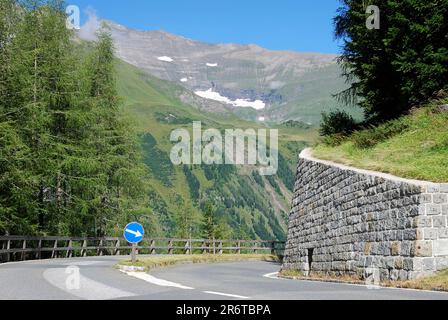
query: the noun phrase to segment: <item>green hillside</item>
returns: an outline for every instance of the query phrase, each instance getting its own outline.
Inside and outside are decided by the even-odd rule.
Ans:
[[[317,157],[359,167],[359,168],[375,170],[388,173],[407,178],[426,180],[436,182],[448,182],[448,113],[445,107],[440,107],[448,102],[448,101],[448,99],[433,102],[428,106],[412,111],[411,114],[375,127],[354,133],[339,145],[335,146],[321,144],[315,148],[314,153]]]
[[[274,105],[270,113],[282,115],[282,119],[292,119],[308,123],[315,127],[319,126],[322,112],[328,112],[329,110],[340,109],[348,112],[357,119],[362,119],[362,110],[358,107],[353,107],[339,104],[335,98],[334,95],[348,88],[348,86],[340,75],[342,72],[339,65],[334,64],[308,71],[299,78],[290,78],[285,86],[279,90],[279,94],[286,96],[296,97],[287,103]]]
[[[170,82],[155,78],[122,61],[117,61],[117,75],[119,92],[123,99],[125,113],[134,119],[142,136],[142,141],[145,154],[145,161],[151,172],[151,201],[149,205],[157,219],[157,224],[152,231],[156,235],[178,235],[180,228],[177,217],[186,210],[191,210],[193,218],[197,220],[197,230],[191,230],[192,236],[198,235],[202,212],[199,205],[205,200],[213,199],[217,207],[216,214],[226,223],[223,233],[231,237],[240,238],[284,239],[285,235],[287,214],[289,209],[294,179],[294,171],[298,152],[316,138],[316,132],[308,130],[284,126],[279,126],[280,142],[280,162],[277,176],[269,177],[261,177],[254,168],[229,166],[173,166],[168,156],[172,147],[169,137],[172,130],[179,128],[191,129],[193,121],[202,121],[203,128],[212,127],[221,130],[228,128],[257,128],[259,124],[243,121],[231,113],[227,115],[203,112],[192,106],[185,105],[177,98],[184,89]]]

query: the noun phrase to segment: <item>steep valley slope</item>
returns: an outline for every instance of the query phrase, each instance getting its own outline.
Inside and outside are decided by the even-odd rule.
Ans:
[[[199,236],[202,214],[198,204],[208,199],[213,199],[216,206],[216,214],[225,223],[228,236],[235,238],[272,239],[284,239],[285,234],[287,214],[289,210],[297,155],[299,151],[314,140],[316,136],[316,131],[279,125],[275,127],[279,130],[279,169],[277,175],[264,177],[259,175],[257,169],[246,166],[215,165],[175,166],[171,163],[169,156],[173,144],[169,140],[171,131],[178,128],[191,129],[193,121],[202,121],[204,128],[216,128],[220,130],[228,128],[252,128],[263,127],[263,124],[245,121],[230,113],[206,112],[196,105],[183,103],[179,96],[192,94],[180,85],[157,78],[121,60],[117,60],[117,75],[119,92],[123,99],[125,113],[135,119],[141,136],[145,157],[145,162],[151,171],[151,200],[149,204],[154,215],[149,232],[155,236],[175,236],[179,231],[178,215],[190,209],[192,217],[195,221],[193,235]]]

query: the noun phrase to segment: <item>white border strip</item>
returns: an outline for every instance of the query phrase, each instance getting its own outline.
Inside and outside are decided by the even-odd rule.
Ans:
[[[218,295],[223,296],[236,298],[241,299],[250,299],[249,297],[237,295],[224,293],[211,291],[202,291],[205,293],[214,295]]]
[[[124,271],[120,271],[130,276],[139,279],[158,286],[167,287],[174,287],[180,289],[189,290],[193,290],[194,288],[186,286],[166,280],[160,279],[143,272],[128,272]]]

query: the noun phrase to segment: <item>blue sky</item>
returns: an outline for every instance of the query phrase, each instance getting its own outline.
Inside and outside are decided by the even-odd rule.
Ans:
[[[68,4],[78,5],[82,12],[81,24],[86,23],[86,11],[89,7],[94,9],[98,17],[110,20],[129,27],[144,30],[162,30],[187,37],[196,40],[212,43],[224,43],[257,44],[263,47],[274,50],[290,50],[310,52],[339,53],[339,45],[334,41],[332,20],[339,5],[339,0],[178,0],[67,0]]]

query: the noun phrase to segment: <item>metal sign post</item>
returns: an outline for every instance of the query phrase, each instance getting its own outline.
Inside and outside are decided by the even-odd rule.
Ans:
[[[132,222],[127,225],[124,230],[124,236],[125,238],[128,243],[132,244],[131,256],[132,264],[135,264],[137,260],[136,258],[137,254],[137,244],[143,240],[144,233],[144,229],[142,225],[136,222]]]

